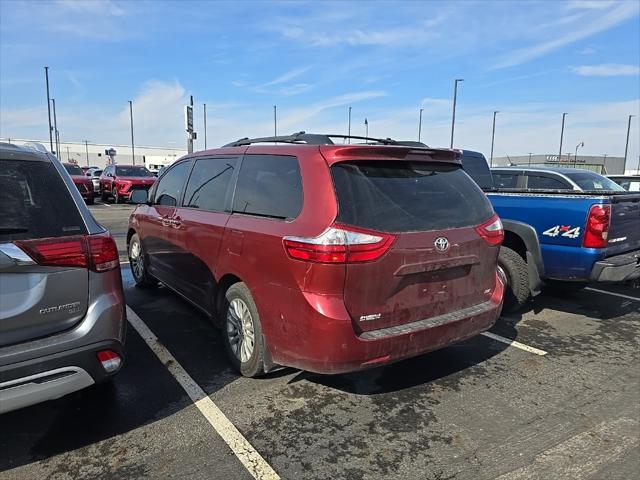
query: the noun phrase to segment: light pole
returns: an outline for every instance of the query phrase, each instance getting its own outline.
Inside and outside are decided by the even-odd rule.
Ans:
[[[495,130],[496,120],[496,116],[499,111],[494,111],[493,114],[493,119],[492,136],[491,143],[490,162],[490,166],[492,166],[493,160],[494,146]]]
[[[351,120],[352,108],[350,105],[348,108],[348,137],[350,137],[346,140],[348,140],[348,144],[350,144],[351,128]]]
[[[425,109],[421,108],[419,111],[419,118],[418,137],[418,142],[422,141],[421,140],[422,119],[423,110]]]
[[[275,105],[273,106],[274,124],[274,137],[277,137],[277,106]]]
[[[84,140],[86,152],[86,158],[87,166],[89,166],[89,162],[88,145],[88,140]]]
[[[530,166],[531,164],[532,152],[529,152],[529,158],[528,165]]]
[[[48,71],[49,67],[45,66],[46,88],[47,97],[48,113],[49,136],[50,138],[50,151],[53,151],[53,137],[52,133],[51,112],[51,106],[49,90],[49,82]]]
[[[368,137],[368,134],[369,124],[367,119],[366,117],[364,121],[365,131],[365,137],[369,138]],[[368,143],[368,140],[366,140],[366,143]]]
[[[455,119],[457,99],[457,93],[458,83],[464,81],[464,79],[455,79],[454,84],[454,94],[453,103],[452,118],[451,135],[450,148],[453,148],[454,137]]]
[[[204,126],[204,148],[206,151],[207,147],[207,116],[206,103],[204,103],[203,106]]]
[[[565,118],[567,114],[566,112],[562,114],[562,123],[561,127],[560,144],[559,150],[558,161],[560,164],[561,160],[563,142],[564,127],[565,123]]]
[[[626,138],[625,149],[624,159],[623,168],[623,174],[625,173],[626,169],[626,165],[628,150],[629,139],[630,131],[631,119],[636,115],[629,115],[628,118],[628,122]]]
[[[55,99],[51,99],[53,109],[54,129],[54,134],[56,149],[56,155],[59,159],[60,157],[60,151],[59,132],[57,126],[57,121],[56,108]]]
[[[130,123],[131,135],[131,139],[132,157],[133,165],[135,165],[135,158],[134,139],[133,120],[132,101],[129,101],[130,113]]]
[[[584,147],[584,142],[581,142],[577,144],[575,148],[574,161],[574,168],[576,167],[577,163],[577,156],[578,148],[580,147]]]
[[[68,146],[66,147],[67,153],[67,160],[69,163],[69,148]]]

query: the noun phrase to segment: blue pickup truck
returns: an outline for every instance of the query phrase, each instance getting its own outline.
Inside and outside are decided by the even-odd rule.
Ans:
[[[463,150],[462,157],[463,168],[484,190],[505,225],[505,239],[499,256],[499,266],[508,285],[505,300],[505,311],[514,311],[540,292],[545,285],[553,284],[566,290],[583,288],[589,282],[623,282],[640,278],[640,194],[620,191],[590,191],[529,188],[518,180],[514,188],[496,186],[485,158],[481,153]]]

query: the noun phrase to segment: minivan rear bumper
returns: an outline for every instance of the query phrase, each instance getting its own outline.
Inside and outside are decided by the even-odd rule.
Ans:
[[[361,370],[406,359],[439,349],[477,335],[489,329],[496,322],[501,310],[504,291],[504,286],[501,280],[497,278],[494,292],[491,298],[484,303],[436,317],[422,320],[400,326],[365,332],[358,334],[354,331],[350,318],[337,319],[328,317],[313,306],[313,318],[304,324],[311,330],[304,333],[305,339],[302,350],[295,352],[288,350],[285,358],[280,360],[278,353],[274,353],[274,361],[303,370],[324,374],[335,374]]]
[[[119,341],[110,340],[55,354],[11,365],[0,367],[0,414],[46,401],[55,399],[103,381],[108,377],[117,373],[122,367],[124,361],[123,346]],[[111,350],[117,353],[122,361],[118,370],[111,372],[106,372],[98,360],[97,353],[102,350]]]

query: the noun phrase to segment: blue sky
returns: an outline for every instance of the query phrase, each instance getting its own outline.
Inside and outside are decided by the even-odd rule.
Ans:
[[[279,132],[308,131],[346,132],[348,105],[353,107],[352,132],[364,133],[363,120],[368,117],[371,135],[409,139],[417,137],[418,111],[423,108],[423,139],[433,146],[449,146],[453,78],[465,78],[460,87],[456,129],[456,146],[489,152],[493,110],[499,110],[496,131],[496,155],[557,152],[561,114],[568,111],[564,151],[573,151],[577,142],[585,141],[584,154],[623,155],[628,114],[640,115],[640,1],[556,1],[356,2],[262,2],[32,1],[0,0],[0,137],[44,139],[48,136],[43,65],[49,65],[52,96],[56,98],[61,139],[128,144],[128,100],[133,100],[137,142],[141,145],[184,146],[183,105],[192,94],[196,103],[196,127],[202,140],[202,103],[207,102],[209,147],[241,137],[271,134],[273,105],[278,105]],[[638,159],[638,118],[632,120],[630,158]]]

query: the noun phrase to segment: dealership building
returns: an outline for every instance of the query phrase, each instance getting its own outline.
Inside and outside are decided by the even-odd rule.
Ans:
[[[132,155],[131,145],[124,145],[104,144],[88,142],[61,142],[58,158],[64,162],[76,163],[80,166],[93,166],[102,167],[112,163],[144,165],[152,171],[157,171],[161,165],[167,166],[187,153],[185,149],[161,147],[149,147],[135,145],[135,159]],[[49,150],[49,141],[23,139],[5,138],[0,141],[20,145],[27,143],[39,143]]]
[[[576,157],[572,154],[563,155],[560,159],[557,154],[527,154],[529,155],[517,156],[494,157],[493,162],[493,166],[533,166],[562,167],[579,168],[591,170],[605,175],[624,174],[625,170],[624,157],[614,157],[605,155],[599,156],[595,156],[579,155]],[[631,165],[628,160],[626,171],[635,171],[636,164]]]

